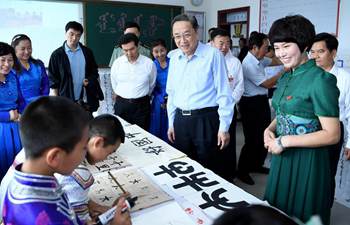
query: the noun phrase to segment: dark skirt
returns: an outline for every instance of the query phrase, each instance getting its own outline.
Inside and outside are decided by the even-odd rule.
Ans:
[[[0,182],[5,175],[8,169],[12,164],[17,154],[21,149],[22,147],[20,139],[19,130],[19,124],[16,122],[0,122]]]

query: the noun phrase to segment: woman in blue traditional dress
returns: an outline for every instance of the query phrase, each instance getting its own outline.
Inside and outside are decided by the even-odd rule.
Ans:
[[[168,141],[167,135],[168,125],[168,120],[166,108],[167,98],[166,87],[167,77],[168,75],[169,59],[167,56],[167,50],[165,42],[163,39],[158,39],[152,43],[151,47],[151,51],[157,70],[156,86],[155,87],[152,94],[153,100],[152,99],[151,118],[150,133],[160,138],[165,141]]]
[[[17,72],[13,70],[17,75],[20,84],[20,88],[25,104],[22,106],[24,107],[34,100],[41,96],[49,94],[49,82],[45,67],[42,61],[32,58],[32,44],[30,39],[27,35],[23,34],[18,34],[13,37],[11,45],[15,49],[15,53],[19,63],[21,67],[19,71]]]
[[[18,121],[20,117],[20,105],[23,105],[23,101],[19,89],[18,81],[15,74],[11,71],[14,66],[17,59],[15,53],[14,49],[9,45],[0,41],[0,182],[6,173],[8,169],[11,165],[16,155],[22,147],[19,135],[19,130]]]

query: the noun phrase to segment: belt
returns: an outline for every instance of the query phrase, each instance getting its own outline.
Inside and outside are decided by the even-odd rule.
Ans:
[[[150,100],[149,96],[148,95],[138,98],[134,98],[130,99],[124,98],[118,95],[116,95],[116,99],[118,99],[122,101],[134,104],[149,102]]]
[[[183,110],[178,108],[176,109],[176,113],[181,114],[183,116],[199,115],[202,114],[209,112],[214,112],[218,110],[218,107],[216,106],[214,107],[208,107],[200,109],[190,110]]]
[[[240,98],[247,99],[264,99],[268,98],[268,95],[255,95],[253,96],[243,96]]]

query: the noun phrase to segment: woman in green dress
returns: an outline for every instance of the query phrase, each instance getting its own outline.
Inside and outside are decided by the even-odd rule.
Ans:
[[[338,142],[340,134],[338,100],[339,92],[336,86],[336,78],[332,75],[317,67],[314,61],[307,58],[307,51],[311,46],[315,33],[314,25],[304,17],[297,15],[279,19],[274,22],[269,32],[269,38],[275,49],[275,54],[289,71],[279,79],[272,101],[277,114],[276,118],[266,129],[264,133],[265,146],[273,155],[265,195],[265,199],[272,205],[282,210],[291,216],[296,217],[305,222],[313,215],[319,215],[325,225],[329,224],[332,198],[331,193],[331,178],[329,156],[329,146]]]

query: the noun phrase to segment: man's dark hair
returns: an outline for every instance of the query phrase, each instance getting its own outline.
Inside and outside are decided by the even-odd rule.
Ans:
[[[209,37],[208,42],[209,42],[213,40],[211,37],[211,33],[216,29],[218,28],[216,27],[212,27],[209,29],[208,30]]]
[[[123,34],[120,38],[118,44],[119,42],[119,47],[122,48],[122,45],[127,44],[131,42],[134,42],[136,47],[137,45],[138,47],[139,41],[139,40],[137,36],[135,34],[131,33],[126,33],[128,34]]]
[[[324,41],[328,50],[331,52],[331,51],[339,49],[338,48],[338,44],[339,45],[337,38],[334,35],[324,32],[316,35],[313,41],[313,43],[321,41]]]
[[[125,133],[123,127],[120,122],[118,118],[116,116],[109,114],[102,114],[92,119],[89,124],[89,138],[95,137],[98,136],[103,138],[104,140],[104,147],[108,146],[109,145],[114,145],[117,141],[119,138],[122,144],[125,140]]]
[[[253,31],[250,35],[248,43],[248,46],[249,50],[252,50],[254,46],[255,46],[259,48],[263,45],[265,39],[268,39],[267,35],[263,33],[255,32],[253,34]]]
[[[247,39],[243,37],[242,36],[239,40],[241,43],[242,41],[245,46],[247,45]]]
[[[227,30],[220,28],[218,28],[216,29],[211,32],[210,39],[213,41],[216,36],[220,36],[229,37],[230,39],[230,34]]]
[[[214,221],[213,225],[267,225],[265,224],[274,225],[296,225],[298,224],[285,215],[274,209],[270,207],[261,205],[249,205],[251,206],[235,208],[232,210],[226,212]]]
[[[77,143],[81,141],[84,129],[87,128],[90,118],[89,114],[80,106],[69,99],[64,97],[54,96],[46,96],[38,99],[27,106],[20,120],[20,136],[27,158],[32,159],[38,158],[47,150],[54,147],[59,147],[68,153],[72,152]]]
[[[274,51],[274,47],[271,45],[269,45],[268,48],[268,52],[273,51]]]
[[[249,35],[249,37],[253,36],[259,33],[260,32],[254,31],[252,31]]]
[[[194,30],[197,31],[198,29],[198,24],[197,19],[193,16],[189,16],[186,14],[182,14],[175,16],[173,19],[171,23],[171,26],[172,28],[175,22],[183,21],[190,22]]]
[[[216,27],[212,27],[208,29],[208,34],[212,34],[210,33],[212,32],[216,29],[218,28]]]
[[[312,45],[312,42],[315,36],[315,29],[313,24],[309,20],[304,17],[300,15],[294,15],[292,16],[288,16],[277,20],[273,23],[271,27],[268,35],[270,41],[272,45],[276,42],[289,42],[296,43],[301,51],[299,52],[304,52],[304,50],[309,51]]]
[[[140,33],[140,26],[135,22],[129,21],[125,23],[123,30],[125,32],[126,29],[131,28],[137,28]]]
[[[80,23],[79,23],[75,21],[71,21],[67,23],[65,27],[65,29],[66,33],[69,29],[77,30],[75,31],[80,31],[82,35],[84,30],[83,27]]]
[[[16,71],[20,71],[21,69],[21,67],[17,59],[14,48],[6,43],[2,42],[0,42],[0,56],[4,56],[10,54],[12,55],[14,61],[14,65],[13,67]]]

